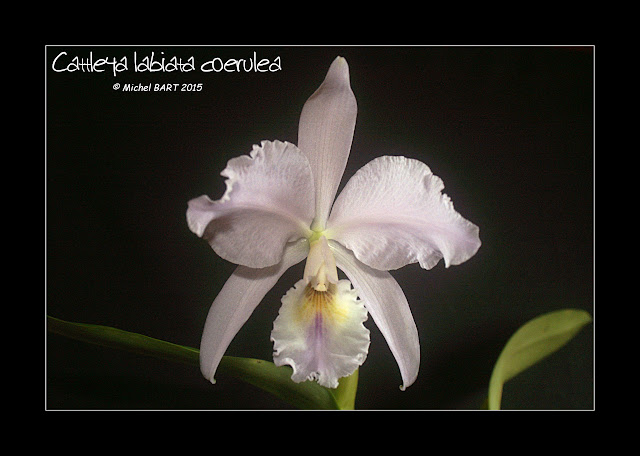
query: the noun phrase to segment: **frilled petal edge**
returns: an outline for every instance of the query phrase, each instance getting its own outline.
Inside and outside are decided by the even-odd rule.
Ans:
[[[335,256],[337,266],[347,275],[372,318],[387,342],[398,364],[403,381],[402,390],[413,384],[417,377],[420,364],[420,349],[418,332],[410,309],[404,293],[394,278],[387,272],[373,269],[362,263],[348,250],[335,241],[329,241]]]
[[[358,170],[348,182],[336,200],[327,225],[327,236],[336,240],[352,251],[359,260],[371,267],[381,270],[392,270],[417,261],[424,269],[430,269],[443,257],[446,266],[460,264],[474,255],[481,245],[478,227],[464,218],[455,210],[449,197],[442,192],[444,185],[441,179],[433,174],[428,166],[417,160],[404,157],[383,156],[373,160]]]
[[[200,365],[202,373],[210,382],[215,383],[214,376],[220,361],[230,343],[264,297],[287,269],[303,260],[308,252],[308,242],[304,240],[289,244],[285,249],[283,257],[279,264],[267,268],[257,269],[239,266],[229,278],[215,299],[208,313],[200,345]]]
[[[221,174],[226,180],[226,190],[222,198],[214,202],[205,194],[188,202],[187,217],[189,228],[196,234],[206,239],[218,255],[233,263],[253,268],[260,268],[275,265],[281,260],[286,243],[308,235],[310,225],[314,216],[314,204],[315,192],[312,173],[307,157],[292,143],[263,141],[260,146],[254,146],[251,154],[232,159]]]
[[[274,343],[274,363],[279,366],[288,365],[293,367],[292,381],[297,382],[316,380],[320,385],[330,388],[337,388],[340,378],[351,375],[366,359],[370,342],[369,331],[363,324],[367,317],[367,311],[348,280],[341,280],[336,283],[330,283],[326,291],[316,291],[305,278],[295,284],[282,299],[282,304],[278,316],[274,322],[271,339]]]

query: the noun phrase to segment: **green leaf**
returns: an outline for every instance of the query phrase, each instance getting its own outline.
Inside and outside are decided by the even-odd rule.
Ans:
[[[289,366],[276,366],[271,362],[257,359],[223,356],[217,371],[221,375],[228,375],[256,386],[292,405],[301,409],[340,409],[330,390],[321,386],[315,382],[310,381],[296,383],[291,380],[292,370]]]
[[[350,377],[345,378],[338,388],[332,391],[311,381],[296,383],[291,380],[292,369],[287,366],[277,367],[271,362],[255,359],[225,356],[221,360],[217,373],[239,379],[258,387],[276,396],[293,406],[302,409],[338,409],[353,408],[353,402],[357,385],[357,370],[354,378]],[[111,327],[70,322],[47,316],[48,330],[53,333],[78,340],[111,348],[124,350],[165,360],[199,366],[199,350],[195,348],[179,345]]]
[[[178,362],[198,366],[199,364],[199,350],[192,348],[171,343],[148,337],[143,335],[106,326],[70,322],[47,316],[48,331],[57,334],[81,341],[116,349],[124,350],[154,357],[174,362]]]
[[[518,329],[508,341],[501,353],[494,367],[489,385],[488,406],[490,410],[500,410],[503,386],[505,382],[559,349],[572,339],[579,331],[583,327],[593,320],[587,312],[582,310],[565,309],[544,314],[531,320]]]

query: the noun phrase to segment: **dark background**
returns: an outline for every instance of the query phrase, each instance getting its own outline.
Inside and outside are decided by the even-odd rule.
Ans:
[[[482,407],[493,365],[510,335],[527,320],[562,307],[584,309],[594,316],[594,85],[594,47],[461,46],[453,47],[46,47],[46,314],[65,320],[106,325],[197,348],[209,306],[235,266],[217,257],[207,244],[189,231],[185,217],[188,200],[204,193],[217,200],[225,189],[220,174],[229,159],[248,152],[263,139],[297,142],[298,117],[305,101],[318,87],[337,54],[346,57],[359,110],[352,151],[342,185],[360,167],[378,155],[403,155],[422,160],[445,182],[445,191],[463,216],[479,226],[482,247],[469,262],[446,269],[441,263],[428,272],[414,264],[393,272],[408,298],[420,335],[422,361],[418,380],[402,393],[400,373],[391,352],[371,319],[367,323],[372,339],[368,359],[360,370],[357,409],[476,409]],[[196,368],[99,347],[45,332],[45,406],[49,409],[281,409],[289,406],[253,387],[220,374],[216,385],[209,384]],[[592,323],[565,347],[504,385],[503,409],[594,409],[594,327]],[[270,332],[283,295],[301,275],[303,263],[287,272],[232,342],[226,354],[271,360]],[[51,63],[61,50],[82,57],[128,57],[130,70],[115,77],[110,73],[52,73]],[[260,58],[281,58],[282,70],[275,73],[200,73],[199,64],[212,58],[252,58],[254,50]],[[133,54],[150,55],[195,57],[197,71],[188,73],[134,73],[131,63]],[[111,87],[115,83],[203,83],[203,91],[193,93],[125,93]]]

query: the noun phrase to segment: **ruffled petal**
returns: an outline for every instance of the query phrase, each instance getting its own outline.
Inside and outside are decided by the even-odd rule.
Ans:
[[[478,227],[464,218],[455,210],[449,197],[442,192],[444,186],[442,180],[433,174],[427,165],[417,160],[401,157],[382,156],[371,161],[355,173],[336,200],[327,225],[327,236],[338,241],[353,252],[358,259],[369,266],[381,270],[390,270],[399,268],[407,264],[417,262],[425,269],[430,269],[443,257],[446,266],[460,264],[474,255],[481,245]]]
[[[338,57],[333,62],[322,84],[304,105],[299,122],[298,143],[300,150],[308,156],[315,180],[316,194],[315,206],[316,210],[316,218],[313,229],[323,230],[325,224],[343,174],[350,151],[356,122],[357,106],[350,84],[348,64],[344,58]]]
[[[308,160],[295,145],[289,143],[263,141],[260,146],[255,146],[249,156],[243,156],[231,159],[221,175],[226,178],[226,191],[220,200],[213,201],[204,195],[189,201],[187,213],[188,225],[193,232],[207,240],[218,255],[233,263],[253,268],[261,268],[275,265],[281,260],[286,243],[307,236],[314,216],[314,202],[315,194],[312,173]]]
[[[337,388],[339,378],[350,375],[366,360],[369,344],[369,330],[364,327],[363,323],[367,318],[367,312],[348,280],[341,280],[336,284],[330,283],[326,291],[317,291],[303,278],[295,284],[282,299],[282,306],[274,323],[271,339],[274,343],[274,363],[279,366],[290,365],[293,369],[292,380],[299,383],[308,380],[316,380],[320,385],[331,388]]]
[[[275,284],[281,276],[287,269],[303,260],[308,252],[308,242],[304,240],[290,244],[285,248],[285,252],[280,263],[270,267],[259,269],[255,269],[239,266],[229,278],[215,299],[208,313],[200,345],[200,365],[202,373],[210,382],[215,383],[214,376],[219,363],[231,341],[250,316],[266,294]]]
[[[356,259],[353,254],[335,241],[329,241],[331,247],[335,256],[337,266],[344,272],[351,281],[375,323],[385,338],[398,364],[403,381],[402,390],[411,385],[417,377],[420,364],[420,352],[418,332],[410,309],[404,293],[396,281],[388,272],[376,270],[369,267]]]

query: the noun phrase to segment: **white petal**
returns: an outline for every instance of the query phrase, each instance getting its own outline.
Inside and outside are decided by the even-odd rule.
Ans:
[[[316,220],[313,228],[323,229],[343,174],[350,151],[356,122],[357,104],[350,85],[348,64],[344,58],[338,57],[333,62],[322,84],[304,105],[299,122],[298,147],[308,156],[314,175],[316,191]]]
[[[213,201],[204,195],[189,201],[187,216],[188,225],[193,232],[207,240],[218,255],[233,263],[259,269],[276,264],[281,260],[285,243],[307,236],[314,214],[314,190],[312,174],[307,158],[296,146],[289,143],[263,141],[260,147],[255,145],[250,155],[231,159],[221,175],[226,177],[227,190],[220,200]]]
[[[282,305],[274,324],[271,339],[274,343],[274,363],[279,366],[288,365],[293,367],[292,381],[316,380],[320,385],[331,388],[337,388],[339,378],[350,375],[365,361],[369,345],[369,332],[362,323],[367,319],[367,312],[348,280],[341,280],[336,284],[330,283],[327,291],[317,291],[303,278],[295,284],[282,299]]]
[[[372,318],[385,338],[399,366],[403,381],[402,390],[411,385],[417,377],[420,364],[420,352],[418,332],[406,298],[401,288],[392,276],[387,272],[373,269],[357,260],[352,253],[334,241],[330,241],[330,245],[333,250],[338,268],[342,270],[352,282],[360,297],[363,301]]]
[[[306,257],[308,250],[308,241],[298,241],[287,246],[282,260],[279,264],[261,269],[255,269],[239,266],[229,278],[212,304],[207,317],[200,345],[200,365],[203,375],[214,384],[215,372],[222,357],[231,341],[250,316],[266,294],[275,284],[284,272],[290,267],[300,262]]]
[[[419,262],[422,268],[430,269],[443,257],[446,266],[460,264],[474,255],[480,246],[479,229],[455,211],[450,198],[442,192],[444,186],[442,180],[433,174],[427,165],[419,161],[402,157],[383,156],[373,160],[356,172],[336,200],[327,226],[327,236],[338,241],[352,251],[359,260],[375,269],[386,270],[396,269],[410,263]]]

